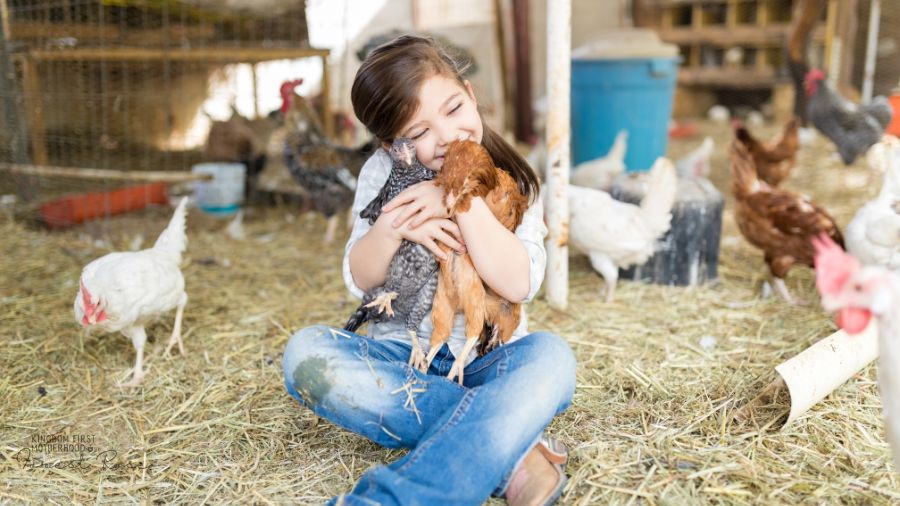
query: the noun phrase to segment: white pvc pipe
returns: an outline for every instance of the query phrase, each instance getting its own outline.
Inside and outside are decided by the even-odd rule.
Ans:
[[[568,239],[569,213],[567,195],[570,167],[570,91],[571,69],[571,0],[560,0],[547,3],[547,77],[548,111],[545,136],[547,154],[545,172],[546,182],[546,217],[549,231],[547,242],[547,270],[545,278],[547,282],[547,299],[552,308],[565,309],[567,305],[568,283]]]
[[[880,10],[881,0],[872,0],[870,14],[868,31],[862,93],[862,102],[867,104],[872,100],[873,84],[876,63],[877,43],[881,15]]]

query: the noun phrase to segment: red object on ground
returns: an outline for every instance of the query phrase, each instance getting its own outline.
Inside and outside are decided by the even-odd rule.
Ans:
[[[674,139],[694,137],[694,136],[698,135],[699,131],[698,127],[694,123],[681,122],[677,122],[670,126],[668,133],[670,138]]]
[[[888,98],[893,110],[893,115],[892,120],[887,127],[886,132],[892,135],[900,137],[900,92],[897,92]]]
[[[165,183],[150,183],[106,192],[93,192],[64,197],[45,203],[41,205],[41,215],[44,222],[51,228],[62,228],[74,225],[98,217],[113,215],[144,208],[151,204],[164,204],[168,202]]]

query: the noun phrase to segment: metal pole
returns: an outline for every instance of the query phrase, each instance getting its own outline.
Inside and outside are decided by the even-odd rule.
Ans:
[[[545,194],[547,201],[547,220],[549,231],[547,243],[547,299],[552,308],[565,309],[567,305],[568,283],[568,238],[569,216],[567,190],[570,168],[570,90],[571,68],[571,0],[561,0],[548,3],[547,16],[547,69],[548,115],[546,125],[547,165],[545,169],[547,190]]]
[[[867,103],[871,102],[873,90],[873,82],[875,70],[877,42],[879,30],[880,20],[881,0],[872,0],[870,13],[867,42],[862,93],[862,102]]]

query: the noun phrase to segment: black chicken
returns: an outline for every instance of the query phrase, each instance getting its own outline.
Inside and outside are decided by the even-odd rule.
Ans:
[[[857,105],[843,98],[833,91],[825,81],[825,74],[819,70],[812,70],[806,74],[805,85],[808,102],[807,110],[809,121],[835,144],[844,163],[848,165],[881,139],[893,113],[891,106],[885,98],[881,96],[875,98],[869,105]]]
[[[437,284],[438,263],[432,253],[420,244],[404,240],[391,262],[384,285],[369,290],[363,297],[363,301],[344,326],[345,330],[354,331],[367,321],[384,321],[390,317],[405,317],[406,328],[412,339],[414,350],[409,364],[419,368],[424,356],[419,346],[416,331],[431,306]],[[421,181],[431,180],[435,174],[415,159],[415,148],[410,140],[401,138],[394,141],[391,148],[392,167],[390,175],[379,193],[360,213],[360,217],[374,223],[380,215],[382,207],[406,188]]]

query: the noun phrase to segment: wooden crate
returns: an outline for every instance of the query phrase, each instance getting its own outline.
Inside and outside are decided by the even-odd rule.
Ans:
[[[647,20],[644,26],[656,29],[662,40],[678,45],[683,60],[678,79],[679,85],[694,90],[703,89],[719,91],[736,90],[770,90],[786,76],[784,48],[790,29],[792,13],[801,0],[658,0],[644,4],[649,13],[641,18]],[[814,30],[811,39],[813,51],[824,52],[825,22],[823,18]],[[694,114],[701,114],[706,111],[697,110]]]

